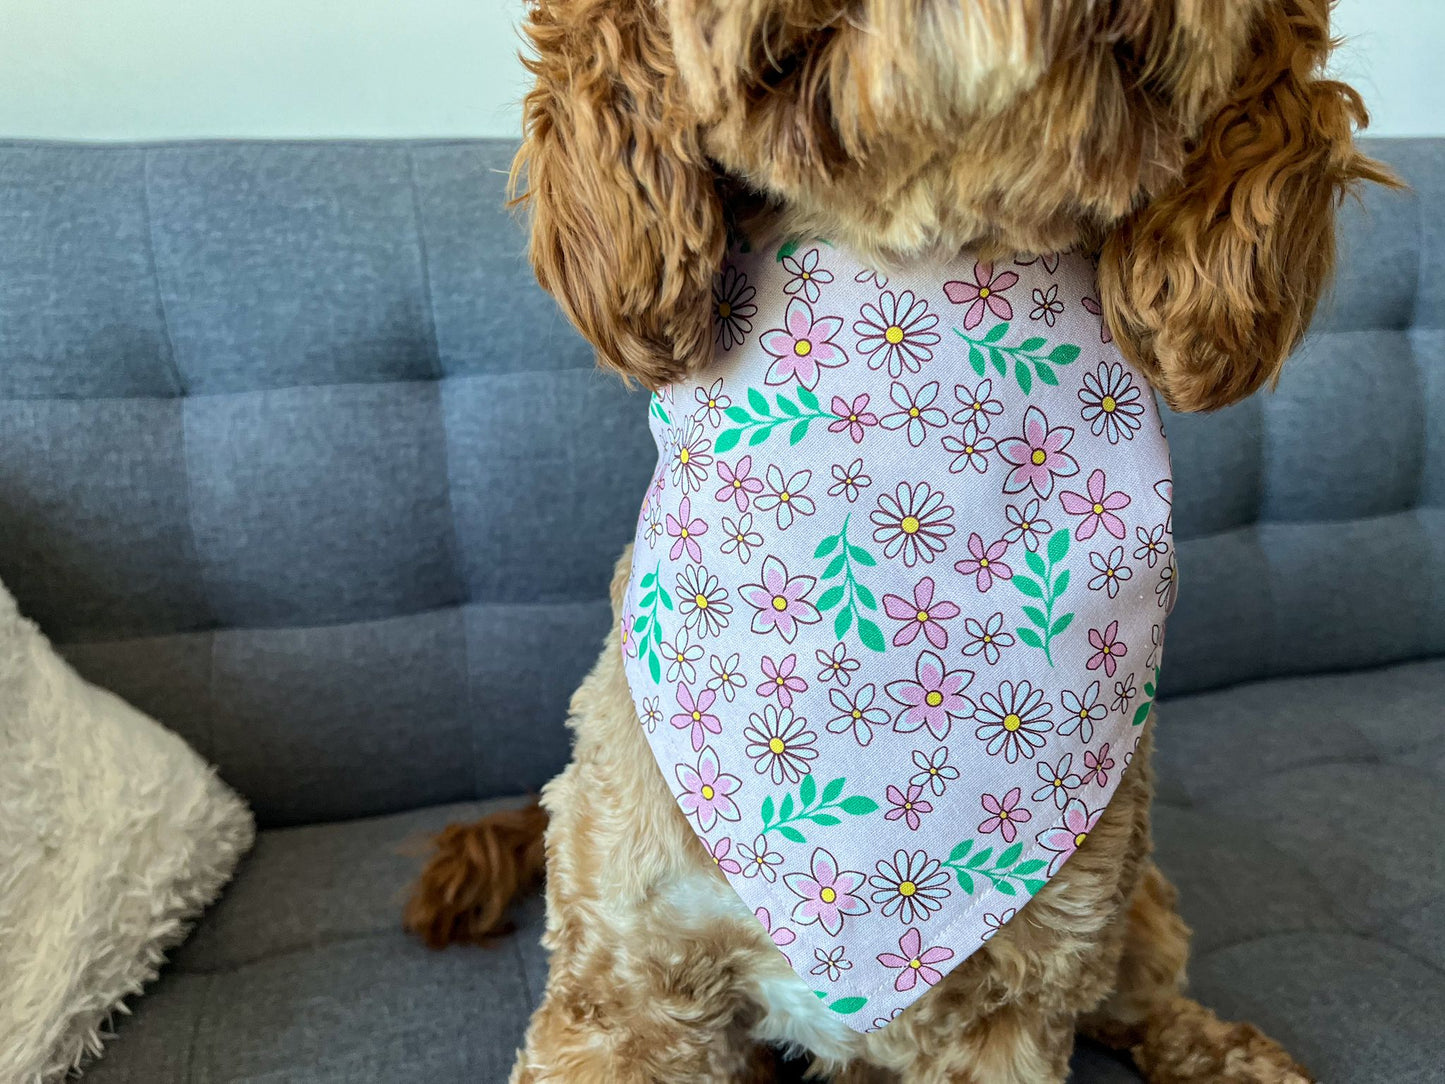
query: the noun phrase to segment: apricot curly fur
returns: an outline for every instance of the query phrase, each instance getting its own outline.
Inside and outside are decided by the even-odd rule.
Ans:
[[[1268,384],[1306,328],[1333,268],[1335,208],[1359,182],[1396,183],[1352,143],[1367,116],[1357,93],[1322,74],[1331,47],[1328,0],[532,0],[526,26],[533,80],[512,184],[530,214],[532,266],[608,367],[653,388],[711,359],[710,283],[734,228],[822,234],[884,264],[970,246],[987,255],[1081,247],[1100,256],[1101,305],[1120,345],[1177,409],[1214,409]],[[614,626],[602,657],[572,699],[573,759],[528,818],[504,846],[495,820],[447,835],[415,898],[408,922],[434,943],[488,933],[535,867],[545,826],[550,977],[511,1081],[685,1084],[769,1079],[772,1045],[809,1054],[815,1077],[843,1084],[1034,1084],[1064,1081],[1076,1031],[1127,1051],[1154,1084],[1295,1083],[1311,1079],[1278,1045],[1247,1024],[1226,1024],[1183,995],[1189,933],[1176,911],[1174,890],[1149,859],[1150,723],[1114,798],[1076,856],[992,939],[881,1031],[862,1036],[818,1009],[689,829],[647,748],[625,680]],[[629,570],[625,553],[612,583],[615,607]]]

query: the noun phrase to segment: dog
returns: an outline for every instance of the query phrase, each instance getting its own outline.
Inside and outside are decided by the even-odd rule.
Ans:
[[[970,304],[995,284],[993,268],[1071,251],[1097,263],[1097,292],[1074,300],[1102,318],[1097,335],[1177,411],[1215,410],[1269,384],[1305,331],[1333,267],[1335,208],[1355,184],[1397,182],[1353,146],[1368,117],[1357,93],[1322,74],[1332,46],[1327,0],[534,0],[526,27],[533,49],[517,178],[525,178],[534,271],[607,366],[667,397],[674,387],[707,387],[737,295],[717,276],[743,246],[779,243],[798,268],[820,267],[819,247],[796,248],[786,239],[819,238],[881,277],[966,252],[975,265]],[[433,944],[484,939],[499,929],[508,901],[545,870],[551,974],[512,1077],[513,1083],[768,1081],[778,1049],[811,1057],[813,1075],[840,1082],[1063,1082],[1076,1033],[1128,1052],[1149,1081],[1307,1082],[1310,1074],[1250,1024],[1226,1024],[1182,993],[1189,938],[1171,887],[1149,858],[1151,711],[1146,710],[1112,795],[1047,882],[890,1014],[860,1025],[788,966],[774,913],[743,905],[713,842],[699,837],[656,758],[627,678],[639,673],[639,645],[628,643],[640,591],[629,550],[613,578],[614,626],[600,660],[572,699],[573,759],[534,807],[446,830],[407,910],[406,923]],[[920,945],[899,943],[901,966],[921,971]]]

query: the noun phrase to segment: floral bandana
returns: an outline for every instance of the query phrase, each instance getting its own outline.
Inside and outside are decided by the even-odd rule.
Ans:
[[[660,460],[642,508],[621,627],[627,677],[652,751],[682,810],[729,882],[822,1002],[861,1032],[882,1027],[1009,921],[1087,838],[1129,763],[1155,692],[1164,621],[1175,595],[1169,456],[1152,394],[1101,325],[1092,264],[1078,254],[1023,258],[1004,268],[967,257],[916,266],[890,279],[823,242],[734,254],[715,284],[716,358],[700,377],[666,387],[649,406]]]

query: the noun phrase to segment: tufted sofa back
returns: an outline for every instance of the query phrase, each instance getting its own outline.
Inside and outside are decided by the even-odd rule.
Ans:
[[[269,825],[355,816],[538,787],[566,758],[566,699],[596,654],[608,622],[607,581],[653,463],[643,401],[593,369],[589,352],[530,279],[521,230],[502,207],[509,143],[0,145],[0,579],[82,671],[163,719],[221,767]],[[1173,694],[1273,675],[1373,665],[1445,650],[1445,179],[1445,142],[1376,144],[1417,188],[1403,197],[1372,193],[1348,214],[1339,296],[1275,393],[1210,417],[1171,417],[1183,594],[1171,626],[1165,686]]]

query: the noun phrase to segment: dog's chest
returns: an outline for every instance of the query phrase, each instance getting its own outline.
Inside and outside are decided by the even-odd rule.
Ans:
[[[1164,622],[1174,591],[1168,455],[1151,393],[1102,333],[1088,261],[1065,255],[990,266],[965,256],[885,277],[821,242],[735,256],[715,285],[717,356],[696,380],[666,389],[649,408],[660,460],[642,509],[621,628],[629,683],[660,770],[733,889],[774,940],[816,1003],[789,1018],[837,1020],[859,1032],[882,1026],[995,932],[1082,845],[1125,769],[1154,693]]]

